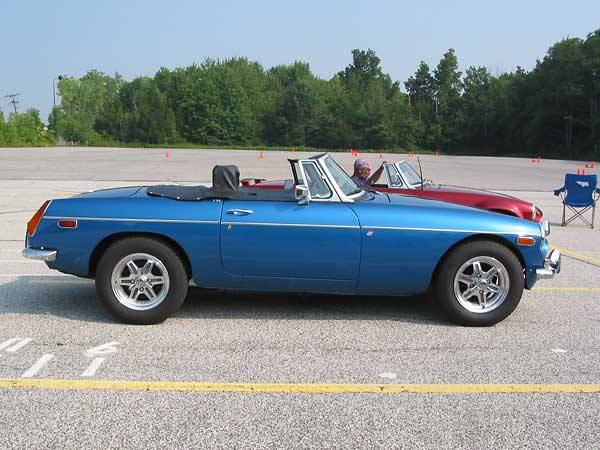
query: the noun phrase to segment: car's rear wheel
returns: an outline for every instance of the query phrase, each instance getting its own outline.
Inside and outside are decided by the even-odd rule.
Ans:
[[[153,324],[161,322],[178,310],[185,299],[188,287],[188,277],[183,261],[173,249],[164,243],[154,239],[137,237],[120,240],[114,243],[107,249],[100,259],[96,273],[96,289],[101,301],[111,314],[123,322],[135,324]]]
[[[493,241],[472,241],[458,246],[447,255],[439,266],[434,285],[434,293],[437,301],[452,321],[466,326],[486,326],[496,324],[510,315],[517,306],[520,301],[524,287],[524,278],[522,266],[514,253],[505,246]]]

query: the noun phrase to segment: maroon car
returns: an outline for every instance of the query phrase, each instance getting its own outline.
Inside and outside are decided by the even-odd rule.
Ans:
[[[543,214],[541,210],[531,203],[507,195],[481,190],[436,184],[428,180],[423,180],[406,160],[400,162],[384,164],[384,170],[385,184],[374,184],[371,188],[377,191],[397,194],[410,195],[458,203],[479,208],[510,215],[537,222],[541,221]],[[291,189],[293,185],[293,180],[279,181],[267,181],[263,179],[244,179],[242,185],[270,189]]]

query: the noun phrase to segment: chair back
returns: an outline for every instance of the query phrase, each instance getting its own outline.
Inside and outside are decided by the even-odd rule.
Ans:
[[[565,174],[565,186],[567,194],[564,200],[564,204],[575,206],[590,206],[594,204],[593,194],[597,186],[597,174],[589,175]]]

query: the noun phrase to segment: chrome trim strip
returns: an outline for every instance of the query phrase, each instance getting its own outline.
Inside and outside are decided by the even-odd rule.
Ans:
[[[514,232],[502,232],[479,230],[449,229],[403,227],[371,226],[356,226],[342,225],[320,224],[300,224],[278,223],[240,222],[226,222],[212,221],[190,220],[164,219],[142,219],[118,218],[81,217],[46,216],[41,220],[66,220],[89,221],[112,221],[116,222],[169,223],[202,224],[244,225],[253,226],[267,226],[323,228],[358,229],[394,230],[405,231],[420,231],[443,232],[472,233],[508,235],[513,235],[520,236],[525,234]]]
[[[389,230],[412,231],[420,231],[443,232],[470,233],[489,234],[508,235],[525,236],[529,236],[529,234],[526,234],[514,232],[495,231],[477,230],[453,229],[422,228],[404,227],[369,226],[363,226],[362,228],[368,229]],[[530,236],[536,236],[535,234]]]
[[[226,225],[228,226],[235,225],[256,226],[279,227],[290,227],[327,228],[350,229],[360,229],[360,226],[335,225],[325,224],[298,224],[276,223],[268,223],[246,222],[222,222],[222,225]]]
[[[26,248],[22,250],[22,256],[28,259],[40,260],[45,261],[55,261],[57,254],[57,250],[42,250],[30,248]]]
[[[219,221],[186,220],[168,219],[144,219],[122,218],[112,218],[90,217],[66,217],[52,216],[43,217],[43,220],[66,220],[89,221],[101,221],[124,222],[137,222],[150,223],[154,222],[161,223],[175,223],[198,224],[219,224]]]

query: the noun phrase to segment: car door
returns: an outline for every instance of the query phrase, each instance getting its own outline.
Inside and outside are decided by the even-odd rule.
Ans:
[[[309,162],[304,177],[314,198],[308,204],[301,206],[295,201],[255,201],[225,200],[222,211],[220,237],[220,253],[223,270],[232,276],[254,278],[258,287],[264,279],[307,279],[337,282],[349,288],[356,282],[360,260],[360,227],[356,214],[348,205],[335,200],[333,191],[322,178],[318,177],[318,166]]]

